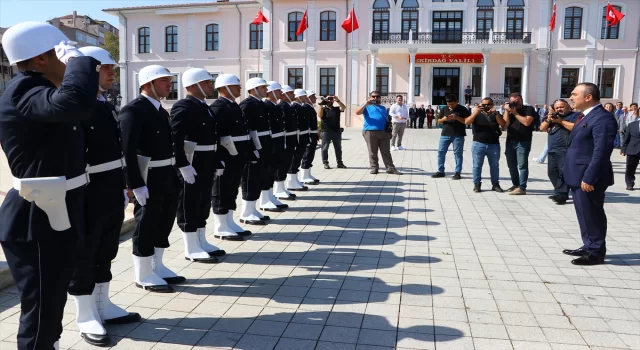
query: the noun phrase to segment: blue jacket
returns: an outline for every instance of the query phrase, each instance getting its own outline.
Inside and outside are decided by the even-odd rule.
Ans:
[[[625,136],[623,144],[621,146],[621,152],[629,155],[633,155],[637,156],[640,155],[640,119],[636,119],[636,120],[628,124],[625,131]]]
[[[614,180],[611,156],[614,146],[614,141],[617,130],[617,124],[614,115],[606,111],[601,105],[596,105],[581,121],[576,123],[569,137],[567,153],[563,171],[565,181],[569,187],[580,187],[582,182],[592,185],[601,184],[608,186],[613,185]]]

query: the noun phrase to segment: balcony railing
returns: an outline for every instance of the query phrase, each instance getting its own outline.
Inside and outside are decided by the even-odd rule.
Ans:
[[[434,32],[419,32],[411,33],[413,43],[420,44],[471,44],[482,43],[505,44],[531,44],[531,32],[473,32],[451,31],[436,31]],[[405,32],[403,33],[372,33],[372,44],[406,44],[409,42],[410,34]]]
[[[396,101],[397,96],[399,95],[403,96],[403,100],[406,102],[407,101],[408,93],[406,92],[382,92],[381,95],[381,104],[387,106],[394,104]]]

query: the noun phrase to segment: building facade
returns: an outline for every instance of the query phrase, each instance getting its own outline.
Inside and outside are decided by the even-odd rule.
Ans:
[[[105,35],[108,31],[119,37],[119,29],[104,21],[94,19],[86,15],[78,15],[76,11],[73,11],[73,13],[69,15],[54,18],[48,21],[51,24],[57,27],[71,40],[78,42],[78,46],[103,46]]]
[[[0,28],[0,96],[3,94],[6,88],[6,84],[15,76],[17,72],[17,67],[9,65],[9,60],[6,55],[2,45],[2,37],[7,28]]]
[[[164,102],[167,108],[186,94],[180,82],[180,74],[191,67],[205,68],[215,77],[222,73],[234,73],[243,80],[260,75],[266,79],[316,91],[320,94],[337,94],[350,108],[343,122],[348,126],[362,125],[362,120],[351,114],[352,107],[365,102],[370,90],[379,90],[391,101],[398,93],[406,96],[410,104],[441,104],[445,93],[454,93],[464,102],[464,91],[468,85],[473,92],[473,103],[488,95],[501,103],[510,92],[521,92],[526,103],[542,105],[560,97],[567,97],[573,85],[582,81],[599,82],[601,71],[604,101],[622,101],[627,105],[640,97],[638,46],[640,39],[640,24],[630,14],[640,13],[640,0],[620,0],[611,3],[628,16],[619,24],[605,30],[604,15],[607,0],[557,0],[556,29],[550,34],[549,27],[553,4],[552,0],[287,0],[264,0],[260,1],[233,1],[110,9],[104,11],[119,17],[120,27],[121,80],[123,103],[130,101],[138,95],[137,72],[148,64],[162,64],[176,74],[173,94]],[[340,26],[353,7],[360,26],[353,34],[347,34]],[[296,37],[296,30],[306,9],[308,14],[308,30]],[[259,25],[250,24],[260,8],[270,22]],[[605,35],[606,53],[603,59]]]

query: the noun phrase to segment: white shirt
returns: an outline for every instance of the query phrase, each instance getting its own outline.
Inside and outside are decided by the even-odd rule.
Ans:
[[[393,118],[392,119],[392,123],[406,123],[409,118],[409,112],[406,104],[400,105],[396,103],[391,106],[389,113]],[[394,117],[400,117],[401,119],[399,120]]]
[[[157,100],[151,97],[144,94],[141,95],[145,97],[153,104],[153,106],[158,110],[159,110],[161,105],[161,103]]]
[[[587,116],[597,105],[592,107],[591,107],[583,111],[582,110],[583,118]]]

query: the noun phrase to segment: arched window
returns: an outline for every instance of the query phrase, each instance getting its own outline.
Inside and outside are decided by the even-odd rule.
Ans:
[[[494,7],[494,3],[493,0],[478,0],[477,3],[477,7]]]
[[[403,0],[402,4],[402,8],[416,8],[420,7],[418,1],[416,0]]]
[[[490,31],[493,29],[494,19],[494,5],[493,0],[478,0],[477,5],[478,9],[476,19],[476,36],[478,40],[489,40]]]
[[[509,7],[515,6],[519,6],[524,7],[525,5],[524,0],[508,0],[507,5]]]
[[[168,52],[178,52],[178,28],[179,27],[171,25],[173,26],[167,26],[165,29],[165,51]]]
[[[402,20],[401,24],[402,36],[402,40],[409,40],[409,32],[412,31],[413,39],[417,39],[418,34],[419,22],[419,13],[418,9],[419,5],[417,0],[403,0],[402,5]]]
[[[524,24],[524,0],[509,0],[507,4],[507,31],[506,35],[507,39],[513,39],[518,40],[523,38]]]
[[[292,12],[288,14],[288,41],[290,42],[303,41],[303,34],[296,36],[296,33],[301,21],[303,16],[303,12]]]
[[[373,6],[374,9],[389,9],[390,7],[388,0],[375,0]]]
[[[151,43],[150,38],[150,28],[148,27],[143,27],[138,29],[138,53],[150,53],[150,47]]]
[[[581,39],[582,21],[583,9],[580,7],[569,7],[565,9],[564,28],[564,39]]]
[[[336,12],[332,11],[325,11],[320,13],[320,41],[336,41]]]
[[[206,26],[205,41],[205,51],[219,51],[219,28],[218,24],[210,24]]]
[[[250,23],[250,49],[262,49],[263,47],[263,23],[257,24]]]
[[[605,39],[605,34],[607,39],[618,39],[619,37],[619,31],[620,25],[619,23],[613,26],[609,27],[607,22],[606,19],[606,15],[607,7],[606,5],[603,9],[603,13],[601,31],[601,39]],[[621,11],[621,7],[619,6],[613,6],[617,11]]]

